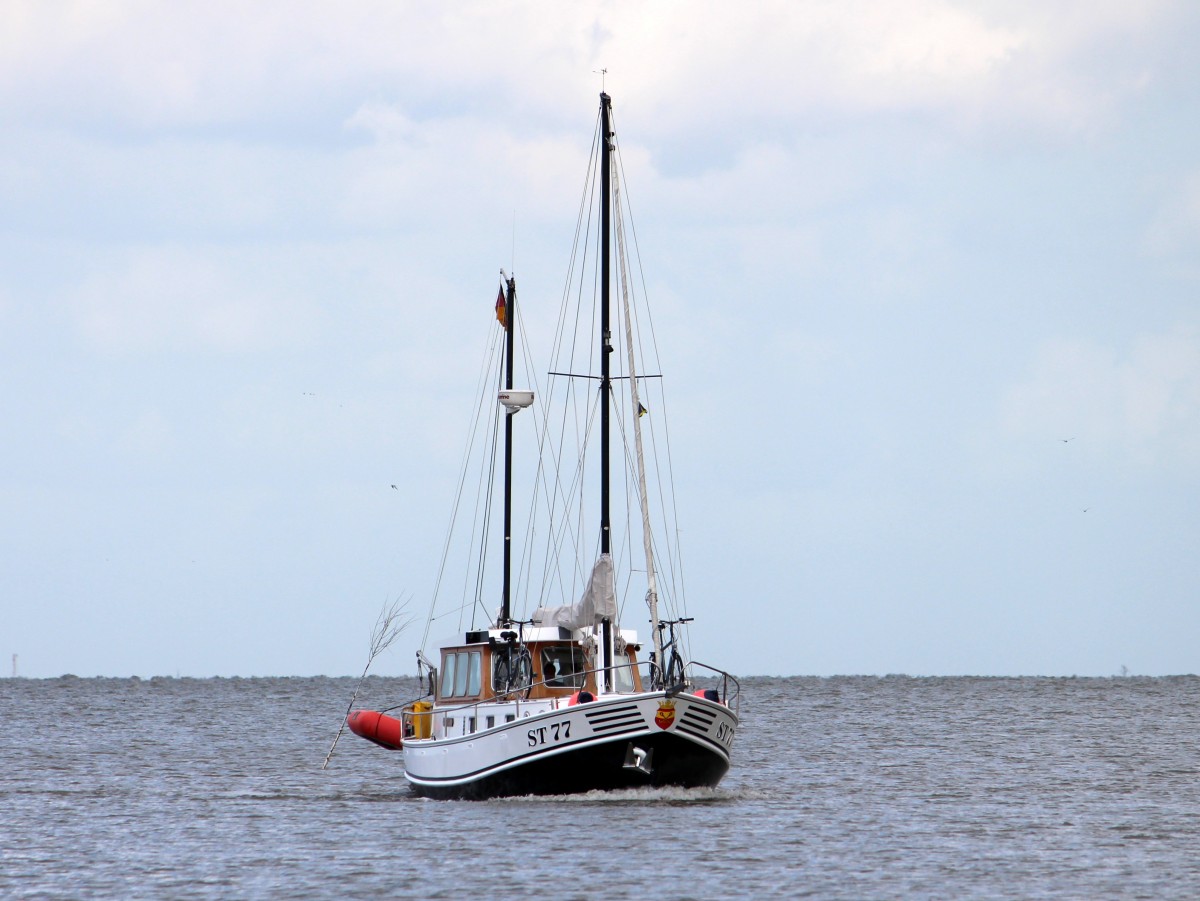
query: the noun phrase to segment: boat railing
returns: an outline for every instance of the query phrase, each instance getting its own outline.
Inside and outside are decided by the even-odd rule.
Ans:
[[[689,671],[696,667],[707,671],[713,675],[701,675],[701,679],[716,681],[720,681],[719,695],[722,702],[740,717],[740,682],[728,672],[697,661],[690,661],[685,669]],[[698,685],[696,677],[689,672],[689,683]],[[730,687],[732,683],[732,694]]]
[[[528,697],[534,688],[543,687],[555,689],[574,688],[579,692],[589,676],[602,677],[605,667],[598,667],[590,670],[583,670],[550,680],[534,682],[518,691],[492,695],[485,698],[473,699],[455,706],[437,706],[438,716],[474,716],[478,723],[481,708],[507,701],[515,702],[515,716],[520,718],[522,705],[541,706],[562,696],[532,699]],[[720,701],[740,716],[740,682],[726,671],[694,661],[687,665],[685,671],[688,677],[685,682],[668,689],[668,694],[678,694],[690,688],[717,687]],[[427,694],[400,706],[404,737],[427,738],[432,735],[434,707]],[[651,660],[613,665],[609,670],[630,670],[633,683],[632,670],[641,670],[642,685],[649,684]],[[575,685],[550,684],[564,677],[581,684]],[[706,674],[693,674],[692,669],[705,670]],[[700,683],[711,682],[711,686]]]

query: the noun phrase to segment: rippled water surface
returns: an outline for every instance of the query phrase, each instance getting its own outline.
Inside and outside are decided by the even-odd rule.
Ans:
[[[1200,898],[1200,679],[795,678],[746,680],[733,768],[719,789],[475,802],[436,802],[412,798],[403,780],[401,757],[346,733],[328,770],[320,767],[353,690],[352,679],[0,679],[0,898],[486,897],[623,898],[807,897],[822,898]],[[382,707],[415,695],[410,679],[370,679],[360,703]]]

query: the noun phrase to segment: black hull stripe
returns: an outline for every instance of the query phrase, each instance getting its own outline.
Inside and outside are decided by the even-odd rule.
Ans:
[[[708,735],[706,730],[698,730],[693,728],[689,728],[686,724],[680,724],[676,730],[695,737],[711,744],[715,744]]]
[[[587,719],[593,728],[600,728],[612,723],[632,720],[642,722],[642,716],[640,711],[636,709],[619,711],[605,715],[588,716]]]
[[[644,728],[644,724],[640,717],[636,718],[630,719],[629,718],[599,726],[593,725],[592,728],[594,733],[599,734],[607,734],[616,731],[626,731],[630,729],[637,729]]]

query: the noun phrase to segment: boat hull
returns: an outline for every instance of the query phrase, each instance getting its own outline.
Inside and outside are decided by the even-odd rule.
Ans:
[[[729,768],[729,752],[737,726],[737,716],[721,703],[689,695],[670,697],[660,692],[637,695],[605,696],[593,702],[520,717],[502,727],[455,738],[406,742],[404,747],[406,776],[416,794],[434,798],[480,799],[516,795],[570,794],[589,791],[671,786],[690,788],[717,785]]]

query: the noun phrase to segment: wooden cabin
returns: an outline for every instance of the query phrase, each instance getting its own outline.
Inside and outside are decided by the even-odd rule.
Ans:
[[[513,698],[517,691],[505,691],[514,684],[530,686],[528,693],[520,691],[522,699],[535,700],[568,697],[580,690],[598,694],[599,662],[590,663],[582,641],[563,628],[534,628],[528,630],[523,647],[517,643],[515,631],[493,629],[466,633],[464,644],[442,647],[435,700],[441,705],[468,704],[475,701]],[[641,677],[637,667],[637,646],[635,633],[622,629],[616,644],[618,648],[614,661],[614,691],[642,691]]]

